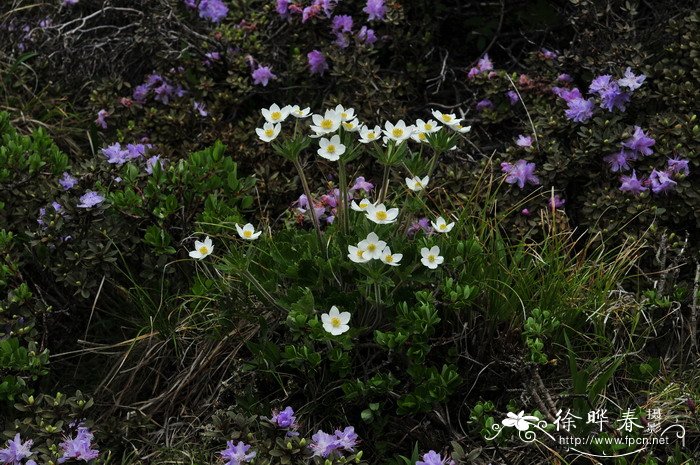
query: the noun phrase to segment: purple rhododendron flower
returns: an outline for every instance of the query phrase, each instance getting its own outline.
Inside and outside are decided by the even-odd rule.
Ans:
[[[476,109],[480,111],[485,110],[483,109],[491,108],[493,107],[493,103],[488,99],[483,99],[476,104]]]
[[[198,112],[200,116],[204,117],[208,116],[208,112],[207,112],[205,104],[201,102],[194,101],[193,104],[193,108]]]
[[[30,449],[33,444],[33,440],[22,441],[19,433],[17,433],[13,439],[7,441],[7,447],[3,449],[0,449],[0,463],[14,465],[18,465],[27,457],[32,453]]]
[[[288,428],[294,425],[296,418],[294,415],[294,411],[291,406],[287,406],[285,409],[280,412],[274,411],[271,420],[271,422],[281,428]]]
[[[78,208],[90,208],[95,206],[101,203],[105,200],[103,196],[96,192],[88,190],[84,195],[80,197],[79,202],[77,205]]]
[[[431,223],[429,219],[424,217],[412,223],[407,230],[406,234],[410,237],[414,235],[419,231],[423,231],[427,235],[433,234],[433,229]]]
[[[357,35],[358,40],[365,44],[372,45],[377,42],[377,38],[374,30],[363,26],[360,30]]]
[[[616,107],[621,111],[625,112],[625,106],[630,100],[630,94],[622,91],[616,83],[613,83],[605,89],[600,91],[601,103],[601,107],[609,111],[613,111]]]
[[[200,0],[199,5],[199,16],[204,19],[208,20],[215,23],[219,23],[227,15],[229,10],[222,0]]]
[[[623,146],[640,153],[646,156],[653,154],[653,149],[649,148],[655,145],[655,140],[652,138],[647,136],[644,132],[639,126],[634,126],[634,132],[631,138],[624,142]]]
[[[610,164],[610,168],[612,172],[617,172],[626,171],[630,169],[628,161],[636,159],[636,154],[621,149],[620,151],[609,155],[603,158],[604,161]]]
[[[101,109],[98,113],[96,118],[95,123],[100,126],[104,129],[107,129],[107,124],[105,120],[109,115],[109,114],[105,109]]]
[[[68,460],[81,460],[87,462],[98,457],[99,451],[96,449],[91,449],[92,445],[93,434],[85,427],[79,427],[75,438],[66,438],[66,440],[59,445],[63,450],[63,455],[57,462],[62,463]]]
[[[541,51],[542,55],[545,59],[552,60],[556,59],[558,56],[558,54],[545,48],[542,48]]]
[[[369,193],[373,190],[374,186],[372,183],[366,181],[362,175],[356,178],[354,183],[350,189],[350,193],[358,190],[362,190],[367,193]]]
[[[353,25],[353,18],[348,15],[338,15],[333,18],[331,27],[333,33],[345,32],[347,33],[351,32]]]
[[[146,145],[139,143],[137,144],[127,144],[126,151],[127,152],[126,157],[128,159],[136,159],[141,157],[145,155],[147,148],[150,148],[150,145]]]
[[[485,73],[485,72],[493,70],[493,64],[488,55],[489,54],[485,54],[482,58],[478,60],[476,67],[471,68],[468,74],[468,78],[472,78],[479,74]]]
[[[157,163],[161,168],[165,165],[161,159],[160,155],[154,155],[146,160],[146,167],[145,169],[148,174],[152,174],[153,172],[154,167]]]
[[[524,216],[530,216],[530,210],[527,208],[525,208],[521,210],[521,214]]]
[[[563,73],[557,77],[557,81],[570,83],[571,81],[572,83],[573,79],[569,74]]]
[[[593,79],[589,88],[589,93],[599,93],[609,87],[611,83],[612,77],[611,75],[600,75]]]
[[[577,99],[582,99],[583,96],[578,88],[569,89],[558,87],[553,87],[552,92],[559,97],[563,99],[567,103]]]
[[[205,58],[204,63],[206,66],[211,66],[216,62],[221,60],[221,53],[216,51],[212,52],[208,52],[205,54]]]
[[[276,3],[276,12],[283,18],[287,18],[289,15],[289,0],[277,0]]]
[[[520,147],[531,147],[533,141],[531,136],[519,135],[517,139],[516,140],[516,144]]]
[[[506,162],[501,163],[501,169],[506,175],[506,182],[510,184],[517,184],[522,190],[527,182],[533,185],[538,185],[540,182],[539,178],[534,174],[536,167],[535,163],[528,162],[524,159],[520,159],[514,164]]]
[[[509,100],[511,105],[515,105],[520,99],[517,92],[511,90],[507,92],[506,91],[506,96]]]
[[[638,195],[643,192],[648,190],[648,188],[644,186],[643,180],[638,179],[634,170],[631,176],[621,176],[620,180],[621,184],[619,190],[625,192],[629,192],[635,195]]]
[[[354,426],[348,426],[342,430],[336,430],[335,434],[339,448],[349,451],[353,451],[357,443],[358,437],[354,430]]]
[[[627,67],[624,74],[624,77],[618,80],[617,82],[619,86],[628,88],[631,92],[639,88],[647,77],[643,74],[636,76],[632,71],[630,67]]]
[[[670,173],[666,171],[659,171],[654,169],[650,175],[649,178],[651,185],[651,190],[655,193],[659,193],[674,189],[677,184],[672,178]]]
[[[564,199],[560,198],[560,196],[559,195],[555,195],[549,199],[548,202],[550,209],[559,209],[559,208],[563,207],[566,202]]]
[[[431,449],[429,452],[423,455],[422,460],[416,461],[416,465],[445,465],[447,458],[442,458],[440,454]]]
[[[146,84],[142,84],[135,87],[132,96],[134,100],[140,103],[144,102],[150,90],[150,86]]]
[[[668,159],[667,164],[668,162],[668,171],[674,174],[681,174],[686,176],[690,173],[689,164],[689,160],[685,159],[674,158],[672,159]]]
[[[312,437],[312,442],[309,446],[313,452],[313,456],[319,456],[325,458],[338,449],[340,446],[337,436],[326,433],[319,429]]]
[[[367,0],[366,6],[364,7],[362,11],[368,14],[368,21],[377,20],[384,20],[386,12],[386,8],[384,0]]]
[[[248,453],[251,446],[241,441],[234,445],[233,441],[227,441],[227,448],[219,453],[225,462],[225,465],[238,465],[249,462],[257,455],[255,451]]]
[[[68,190],[74,187],[78,182],[78,181],[75,177],[71,176],[68,172],[64,172],[62,178],[58,181],[61,186],[64,190]]]
[[[591,118],[593,114],[594,104],[593,100],[591,99],[586,100],[582,98],[575,98],[567,102],[568,109],[564,111],[567,118],[575,122],[585,122]]]
[[[277,79],[277,76],[272,72],[270,67],[266,66],[259,66],[252,72],[252,76],[254,84],[258,85],[267,86],[270,80]]]
[[[153,90],[155,95],[154,100],[158,101],[166,105],[170,102],[170,98],[173,94],[175,90],[173,86],[166,82],[163,82]]]
[[[349,38],[347,34],[341,33],[337,33],[336,35],[336,39],[334,42],[335,46],[336,45],[340,48],[347,48],[350,44]]]
[[[307,54],[309,68],[312,75],[317,74],[322,76],[329,68],[327,61],[324,55],[321,51],[317,50],[313,50]]]
[[[117,142],[100,150],[102,153],[107,158],[107,162],[111,164],[116,164],[121,166],[123,164],[128,160],[129,156],[129,150],[123,149],[120,143]]]

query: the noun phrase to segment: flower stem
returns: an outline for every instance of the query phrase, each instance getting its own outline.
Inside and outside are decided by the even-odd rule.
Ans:
[[[347,234],[349,227],[348,198],[348,188],[346,174],[346,168],[345,164],[341,159],[339,166],[339,173],[340,193],[341,197],[340,201],[341,207],[339,213],[340,218],[341,222],[341,226],[344,233]]]
[[[324,251],[324,255],[327,255],[327,251],[322,236],[319,221],[315,209],[311,193],[305,173],[301,164],[297,157],[294,161],[295,168],[297,169],[303,188],[309,204],[309,210],[313,225],[315,229],[320,248]]]

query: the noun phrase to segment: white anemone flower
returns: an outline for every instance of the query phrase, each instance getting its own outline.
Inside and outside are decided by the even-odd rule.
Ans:
[[[399,212],[399,208],[392,208],[388,210],[384,204],[380,203],[380,204],[369,206],[365,211],[367,218],[375,223],[380,224],[389,224],[395,222],[398,216]]]
[[[438,246],[434,246],[430,249],[425,247],[421,249],[421,263],[430,269],[435,269],[444,262],[444,257],[440,256],[440,250]]]
[[[360,241],[357,247],[365,251],[363,254],[368,260],[381,258],[382,252],[387,245],[385,241],[380,241],[378,237],[375,232],[370,232],[365,240]]]
[[[446,233],[450,232],[453,228],[455,224],[454,222],[448,224],[445,219],[441,216],[437,218],[435,222],[431,222],[432,226],[435,231],[442,233]]]
[[[327,110],[323,116],[315,114],[312,118],[313,125],[310,126],[311,130],[315,132],[318,135],[328,134],[337,131],[341,123],[341,117],[333,110]]]
[[[360,137],[359,142],[366,144],[378,140],[382,134],[381,128],[377,125],[372,129],[367,126],[363,126],[360,130]]]
[[[458,124],[448,125],[448,127],[456,132],[463,134],[467,133],[471,131],[471,126],[462,126],[461,124],[457,123]]]
[[[310,114],[310,108],[308,107],[301,109],[299,105],[293,105],[290,109],[290,113],[293,117],[298,118],[305,118],[309,116]]]
[[[358,204],[355,200],[352,200],[351,205],[351,209],[355,211],[358,211],[362,212],[368,210],[366,209],[372,205],[372,203],[369,199],[364,198],[363,200],[362,198]]]
[[[337,161],[340,157],[345,151],[345,146],[341,143],[339,135],[333,135],[330,140],[326,138],[321,138],[319,142],[319,148],[317,152],[321,157],[327,159],[331,161]]]
[[[420,177],[415,176],[412,178],[405,178],[406,186],[413,191],[417,192],[423,190],[427,185],[429,181],[429,176],[425,176],[422,180]]]
[[[250,222],[242,227],[236,223],[235,226],[239,235],[242,239],[249,240],[255,240],[261,235],[262,231],[256,232],[254,227]]]
[[[355,119],[348,121],[344,121],[342,122],[342,126],[346,131],[351,132],[358,132],[361,128],[362,127],[359,121],[356,117]]]
[[[520,412],[516,414],[512,412],[507,412],[507,418],[502,420],[502,424],[507,427],[514,427],[521,431],[528,431],[530,424],[536,424],[541,420],[535,416],[525,415],[524,411],[520,411]]]
[[[455,117],[457,116],[453,113],[443,113],[437,110],[433,110],[432,115],[439,121],[445,124],[450,125],[454,125],[459,123],[463,119]]]
[[[276,104],[272,104],[269,109],[261,108],[261,112],[266,121],[270,123],[280,123],[284,121],[289,115],[291,107],[287,106],[281,108]]]
[[[196,240],[195,243],[195,249],[189,252],[189,257],[196,259],[202,259],[206,257],[212,253],[214,248],[213,244],[211,239],[207,236],[203,242]]]
[[[332,306],[329,312],[321,315],[324,330],[334,336],[342,334],[348,331],[350,328],[348,324],[350,320],[351,316],[349,312],[340,312],[336,306]]]
[[[256,128],[256,132],[258,136],[262,141],[266,142],[270,142],[276,138],[280,134],[281,128],[281,124],[279,123],[275,124],[267,122],[263,125],[263,128]]]
[[[419,143],[423,143],[428,142],[427,133],[423,132],[420,132],[416,131],[411,135],[411,139],[414,141]]]
[[[403,120],[399,120],[395,125],[388,121],[385,124],[385,128],[383,132],[388,139],[393,140],[397,142],[401,142],[406,140],[411,137],[412,133],[415,131],[415,127],[411,125],[407,126]]]
[[[421,119],[418,119],[415,124],[416,130],[422,132],[430,134],[439,131],[441,127],[436,121],[430,120],[426,122]]]
[[[353,120],[355,117],[355,111],[353,108],[349,108],[345,109],[342,105],[337,105],[334,110],[340,117],[343,122],[347,122]]]
[[[356,246],[348,245],[348,257],[352,262],[357,263],[365,263],[371,260],[366,254],[366,250]]]
[[[402,254],[392,254],[390,248],[386,247],[381,253],[380,260],[384,263],[391,266],[399,266],[401,260],[403,256]]]

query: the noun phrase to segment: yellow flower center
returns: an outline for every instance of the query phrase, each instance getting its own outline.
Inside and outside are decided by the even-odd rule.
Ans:
[[[375,215],[378,220],[386,220],[388,216],[386,212],[384,211],[377,211]]]
[[[209,250],[206,246],[201,246],[199,249],[200,254],[204,255],[208,254]]]
[[[397,138],[402,137],[404,133],[404,131],[400,128],[394,128],[392,131],[392,135]]]
[[[388,263],[392,263],[393,261],[393,256],[391,255],[386,255],[385,257],[385,261]]]
[[[356,252],[356,254],[359,258],[363,258],[364,250],[358,249]]]
[[[415,187],[422,187],[422,185],[421,181],[417,180],[415,182]]]
[[[346,112],[342,112],[340,115],[342,119],[347,119],[348,114]]]
[[[371,243],[371,244],[368,245],[367,250],[370,252],[374,252],[376,249],[376,244]]]
[[[456,124],[455,127],[458,130],[462,129],[464,127],[460,124]]]
[[[371,131],[367,133],[367,139],[372,140],[376,138],[377,137],[374,131]]]
[[[433,263],[434,262],[436,258],[435,255],[430,255],[427,257],[429,262]]]
[[[339,317],[331,317],[330,324],[335,328],[340,327],[342,323]]]
[[[362,200],[359,205],[360,207],[360,208],[364,209],[368,207],[369,205],[369,201],[365,200]]]
[[[445,230],[447,227],[448,226],[444,223],[443,223],[439,225],[439,227],[441,230]]]
[[[274,134],[274,130],[272,129],[266,129],[264,132],[267,137],[272,137]]]
[[[324,129],[331,129],[333,126],[333,121],[329,119],[324,119],[323,121],[322,119],[320,126]]]
[[[281,119],[282,115],[281,112],[277,111],[271,113],[271,117],[273,120],[277,120]]]
[[[443,120],[446,122],[450,122],[452,120],[452,116],[450,115],[443,115]]]
[[[245,230],[244,232],[243,230],[243,236],[246,238],[251,238],[253,233],[253,232],[249,230]]]
[[[335,146],[331,144],[326,147],[326,151],[330,154],[334,154],[336,152],[336,148]]]
[[[352,129],[354,128],[354,124],[351,122],[344,122],[343,124],[346,129]]]
[[[433,125],[429,123],[427,123],[424,125],[424,129],[427,131],[430,131],[433,127]]]
[[[426,134],[424,133],[419,133],[418,136],[417,136],[419,140],[424,141],[426,140]]]

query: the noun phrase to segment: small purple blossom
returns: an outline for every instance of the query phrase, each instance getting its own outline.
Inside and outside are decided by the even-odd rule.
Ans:
[[[516,144],[520,147],[531,147],[533,141],[531,136],[521,135],[520,134],[516,140]]]
[[[348,426],[342,430],[336,430],[335,435],[337,439],[338,446],[343,449],[347,451],[353,451],[357,443],[358,437],[354,430],[354,426]]]
[[[350,43],[349,36],[346,34],[342,33],[338,33],[337,32],[335,41],[333,43],[340,48],[344,49],[348,47],[349,47]]]
[[[80,1],[78,0],[63,0],[63,6],[70,6],[75,5]]]
[[[493,108],[493,103],[488,99],[483,99],[476,104],[476,109],[480,111],[482,111],[488,108]]]
[[[689,160],[685,159],[680,159],[676,157],[672,159],[668,159],[667,164],[668,162],[668,171],[674,174],[681,174],[686,177],[690,172],[689,165]]]
[[[255,85],[267,86],[270,80],[277,79],[277,76],[272,72],[270,67],[266,66],[258,66],[252,73],[252,77]]]
[[[127,152],[126,156],[127,160],[140,158],[145,156],[146,150],[151,146],[140,143],[137,144],[127,144],[126,151]]]
[[[630,102],[630,94],[622,91],[616,83],[613,83],[605,89],[600,91],[601,103],[601,107],[610,111],[612,111],[616,108],[624,112],[626,108],[626,104]]]
[[[568,109],[564,111],[567,118],[575,122],[586,122],[593,116],[594,103],[592,99],[575,98],[567,102]]]
[[[509,184],[517,184],[520,189],[524,188],[527,183],[534,185],[538,185],[540,182],[539,178],[535,175],[536,164],[527,161],[523,159],[520,159],[514,164],[506,162],[501,163],[501,171],[506,174],[506,182]]]
[[[276,3],[276,12],[283,18],[287,18],[289,15],[289,0],[277,0]]]
[[[98,457],[99,453],[98,449],[91,449],[92,445],[93,435],[87,427],[79,427],[75,438],[67,438],[59,445],[63,450],[63,455],[57,462],[62,463],[68,460],[81,460],[87,462]]]
[[[631,92],[637,89],[642,85],[646,78],[645,74],[636,75],[633,73],[630,67],[627,67],[624,74],[624,77],[618,80],[617,82],[619,86],[628,88]]]
[[[129,158],[129,151],[122,148],[121,144],[117,142],[104,148],[100,150],[104,156],[107,157],[107,162],[111,164],[116,164],[120,166],[126,162]]]
[[[222,0],[200,0],[199,5],[199,14],[200,18],[208,20],[214,23],[218,23],[225,18],[229,11],[228,7],[224,4]]]
[[[665,171],[661,171],[654,169],[650,175],[649,178],[651,185],[651,190],[655,193],[659,193],[674,189],[677,184],[672,178],[671,173]]]
[[[522,215],[527,217],[530,216],[531,213],[529,209],[527,208],[523,208],[521,211],[521,213]]]
[[[220,61],[221,59],[221,53],[216,51],[212,52],[208,52],[205,54],[205,58],[204,63],[206,66],[211,66],[216,62]]]
[[[350,189],[350,192],[354,192],[360,190],[365,191],[363,192],[370,193],[374,189],[374,185],[371,183],[366,181],[362,175],[356,178],[354,183]]]
[[[312,442],[309,446],[313,452],[313,456],[319,456],[325,458],[338,449],[340,446],[337,436],[326,433],[319,429],[312,437]]]
[[[109,116],[109,114],[105,109],[101,109],[97,114],[97,119],[96,117],[95,123],[104,129],[107,129],[108,125],[105,119]]]
[[[134,100],[140,103],[144,103],[147,96],[150,91],[150,86],[146,84],[142,84],[137,86],[136,86],[133,92],[132,96]]]
[[[295,424],[296,418],[294,415],[294,411],[291,406],[287,406],[285,409],[279,412],[275,411],[271,419],[271,422],[281,428],[287,428],[291,427]]]
[[[562,82],[566,82],[568,83],[573,82],[573,79],[569,74],[563,73],[557,77],[557,81]]]
[[[416,461],[416,465],[443,465],[447,462],[447,458],[442,458],[440,454],[431,449],[429,452],[423,455],[422,460]]]
[[[541,51],[542,55],[545,59],[552,60],[556,59],[559,55],[557,53],[542,47]]]
[[[565,205],[566,201],[567,200],[560,198],[560,196],[559,195],[555,195],[548,200],[548,205],[550,209],[559,209]]]
[[[321,51],[317,50],[313,50],[307,54],[308,63],[310,72],[312,75],[317,74],[321,76],[326,72],[329,68],[325,55]]]
[[[621,184],[619,190],[625,192],[629,192],[634,195],[638,195],[643,192],[648,190],[648,188],[644,186],[643,180],[638,179],[634,170],[633,171],[631,176],[621,176],[620,180]]]
[[[200,116],[204,117],[208,116],[208,112],[207,112],[205,104],[201,102],[194,101],[193,104],[193,108],[198,112]]]
[[[78,180],[67,172],[64,172],[62,178],[60,178],[58,182],[64,190],[69,190],[75,186],[78,182]]]
[[[7,441],[7,447],[3,449],[0,449],[0,463],[12,465],[20,465],[22,461],[32,453],[30,449],[33,444],[33,440],[22,441],[19,433],[17,433],[13,439]]]
[[[564,101],[568,103],[574,100],[578,99],[582,99],[582,94],[578,88],[569,89],[560,87],[553,87],[552,90],[553,93],[564,100]]]
[[[361,42],[368,45],[373,45],[378,40],[374,30],[369,28],[366,26],[362,26],[362,27],[357,34],[357,39]]]
[[[643,130],[639,126],[635,126],[633,135],[629,139],[623,143],[623,146],[628,148],[643,155],[647,156],[653,154],[653,149],[649,148],[655,145],[655,140],[645,134]]]
[[[630,169],[628,161],[636,159],[636,155],[623,149],[615,153],[608,155],[602,159],[609,164],[612,172],[619,172],[626,171]]]
[[[506,97],[509,99],[511,105],[515,105],[520,99],[517,92],[511,90],[505,93]]]
[[[471,68],[468,74],[468,78],[473,78],[477,75],[493,70],[493,64],[488,55],[489,54],[484,54],[484,56],[478,60],[476,67]]]
[[[220,455],[225,462],[225,465],[240,465],[251,461],[256,455],[255,451],[248,453],[251,446],[241,441],[234,445],[233,441],[227,441],[227,448],[219,453]]]
[[[412,223],[407,230],[406,234],[410,237],[414,235],[419,231],[423,231],[425,235],[430,235],[433,233],[433,229],[431,223],[429,219],[424,217]]]
[[[331,28],[333,33],[347,33],[351,32],[353,25],[353,18],[348,15],[337,15],[332,20],[332,24]]]
[[[96,192],[88,190],[85,194],[81,196],[77,205],[78,208],[90,208],[95,206],[101,203],[105,200],[103,196]]]
[[[589,93],[599,93],[607,88],[611,85],[612,75],[600,75],[593,79],[589,87]]]
[[[366,6],[365,6],[362,11],[368,14],[368,21],[377,20],[384,20],[386,12],[386,8],[384,0],[367,0]]]
[[[146,167],[145,169],[148,174],[153,174],[153,170],[156,164],[162,169],[164,165],[164,163],[161,159],[160,155],[154,155],[146,160]]]

